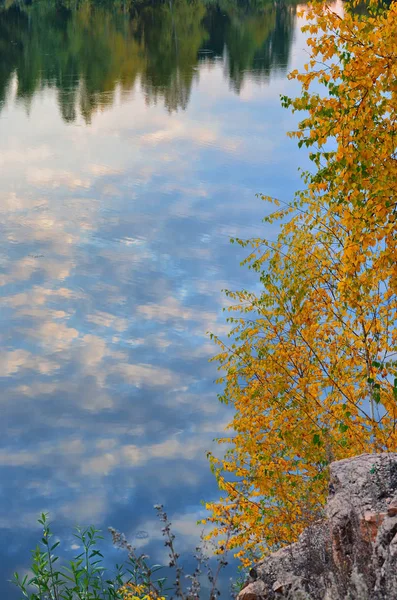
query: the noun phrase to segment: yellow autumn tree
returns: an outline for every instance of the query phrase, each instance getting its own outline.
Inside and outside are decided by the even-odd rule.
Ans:
[[[311,177],[307,193],[312,197],[321,192],[348,232],[344,260],[349,273],[357,272],[367,256],[372,256],[372,246],[378,242],[383,243],[384,251],[371,266],[376,270],[379,264],[382,270],[387,260],[390,265],[391,285],[395,286],[397,270],[395,238],[396,234],[397,182],[396,144],[397,122],[397,3],[393,2],[388,8],[383,8],[372,2],[364,18],[354,12],[354,5],[341,17],[329,7],[315,3],[307,12],[308,23],[303,29],[311,34],[307,41],[311,55],[304,73],[292,72],[289,78],[295,78],[302,82],[302,95],[294,100],[283,97],[284,104],[292,107],[294,111],[305,111],[306,115],[299,125],[299,130],[290,134],[300,139],[299,144],[314,148],[310,155],[317,168],[316,173]],[[313,84],[321,83],[327,94],[312,91]],[[331,151],[326,146],[332,140]]]
[[[248,291],[226,292],[232,302],[230,320],[232,327],[228,342],[215,339],[220,347],[219,360],[224,390],[219,400],[234,406],[235,416],[229,427],[231,435],[218,441],[230,445],[222,461],[209,453],[210,463],[225,497],[206,506],[212,515],[203,521],[216,524],[210,537],[224,534],[231,526],[230,547],[243,549],[237,553],[245,567],[255,557],[295,540],[303,528],[319,516],[327,494],[328,462],[369,451],[397,450],[397,376],[396,215],[397,167],[396,163],[397,57],[397,3],[386,9],[372,9],[363,17],[350,10],[342,18],[329,7],[317,4],[308,9],[310,60],[303,73],[291,73],[302,82],[302,95],[294,100],[283,98],[284,104],[307,113],[294,134],[302,145],[310,147],[316,172],[304,174],[306,186],[291,204],[275,211],[267,221],[281,220],[280,233],[275,244],[259,239],[237,242],[252,249],[245,262],[258,273],[262,289],[258,295]],[[311,88],[314,80],[323,85],[323,95]]]

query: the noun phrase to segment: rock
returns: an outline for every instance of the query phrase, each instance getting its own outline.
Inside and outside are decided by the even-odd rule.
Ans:
[[[248,583],[240,592],[238,596],[238,600],[268,600],[269,597],[266,591],[266,587],[263,581],[258,580],[251,583]]]
[[[279,593],[283,592],[284,586],[284,584],[277,580],[273,585],[273,587],[272,588],[275,593]]]
[[[387,514],[389,517],[396,516],[397,514],[397,498],[393,498],[393,500],[392,498],[388,504],[387,513]]]
[[[281,581],[277,580],[273,585],[272,588],[276,595],[281,594],[285,595],[291,592],[295,588],[298,590],[301,585],[301,578],[292,575],[288,575]]]
[[[296,600],[300,599],[311,600],[397,600],[397,453],[376,454],[364,454],[356,457],[335,462],[330,465],[330,477],[329,494],[324,520],[316,523],[302,534],[297,542],[268,556],[254,566],[250,573],[255,574],[256,580],[251,580],[238,596],[238,600]]]
[[[363,538],[368,542],[372,542],[376,539],[379,528],[383,521],[386,516],[388,516],[388,512],[381,512],[379,513],[371,511],[366,511],[363,518],[360,518],[360,522],[361,534]]]

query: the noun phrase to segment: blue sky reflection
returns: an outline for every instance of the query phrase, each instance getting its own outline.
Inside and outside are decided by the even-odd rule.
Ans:
[[[244,254],[229,242],[230,236],[275,235],[275,231],[260,222],[268,209],[254,194],[261,192],[288,199],[300,184],[297,169],[306,159],[285,135],[297,120],[280,107],[279,94],[298,91],[280,71],[265,78],[245,76],[238,93],[228,84],[226,59],[199,63],[186,110],[170,112],[160,101],[148,104],[144,88],[137,84],[131,92],[117,88],[112,102],[93,112],[89,124],[80,116],[70,123],[61,119],[56,90],[45,87],[31,97],[28,108],[15,97],[16,82],[12,82],[0,116],[0,253],[1,319],[0,382],[1,386],[0,505],[0,590],[11,599],[13,593],[5,582],[13,570],[26,568],[30,549],[36,542],[38,512],[47,509],[61,530],[76,523],[118,527],[132,537],[136,531],[145,531],[149,536],[133,539],[141,547],[151,549],[153,561],[166,558],[153,504],[164,503],[172,519],[180,550],[194,550],[200,531],[194,523],[204,513],[199,501],[219,496],[205,456],[207,449],[222,452],[212,438],[221,435],[233,412],[217,402],[216,366],[207,362],[216,349],[206,335],[207,330],[225,336],[228,330],[222,310],[227,302],[220,289],[256,285],[250,273],[238,266]],[[302,64],[305,58],[302,35],[296,28],[289,68]]]

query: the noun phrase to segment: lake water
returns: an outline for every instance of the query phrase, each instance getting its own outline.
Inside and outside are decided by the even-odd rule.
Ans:
[[[206,514],[200,503],[220,497],[206,458],[206,450],[224,451],[215,442],[234,413],[217,401],[216,365],[207,361],[217,351],[205,332],[226,336],[223,288],[256,287],[256,279],[238,264],[246,254],[228,242],[231,235],[274,237],[276,231],[260,222],[269,209],[255,194],[266,193],[288,201],[301,184],[297,168],[306,164],[306,155],[285,135],[298,120],[280,106],[279,94],[296,94],[299,88],[285,78],[288,70],[301,66],[307,57],[294,4],[179,1],[138,5],[115,3],[112,8],[87,2],[38,2],[0,5],[0,251],[1,320],[0,381],[1,388],[0,455],[0,598],[17,598],[16,592],[7,582],[15,568],[23,572],[40,533],[36,520],[40,511],[49,511],[56,531],[63,535],[65,555],[73,556],[73,524],[118,527],[157,563],[167,559],[153,505],[163,502],[173,523],[178,552],[193,552],[201,531],[194,522]],[[110,555],[120,560],[109,541]]]

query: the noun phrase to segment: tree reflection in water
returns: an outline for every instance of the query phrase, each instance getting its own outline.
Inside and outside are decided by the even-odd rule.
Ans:
[[[267,0],[256,0],[241,2],[234,0],[207,1],[202,0],[124,1],[59,0],[55,2],[40,0],[30,3],[8,1],[0,6],[0,106],[5,102],[11,82],[16,81],[16,98],[28,107],[35,93],[41,89],[51,87],[58,91],[59,108],[65,121],[73,122],[80,113],[88,124],[94,111],[113,104],[116,88],[126,93],[139,83],[142,87],[148,104],[163,102],[169,112],[187,108],[194,79],[199,76],[198,64],[223,60],[225,73],[232,89],[239,94],[247,76],[266,81],[273,70],[287,71],[296,11],[294,3],[272,3]]]

